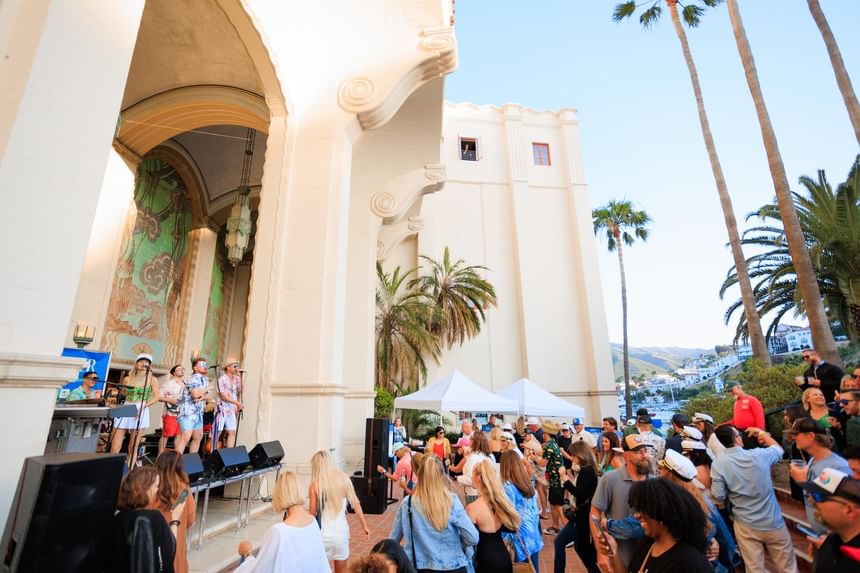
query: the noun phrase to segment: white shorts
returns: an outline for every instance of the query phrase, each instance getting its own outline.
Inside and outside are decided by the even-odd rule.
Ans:
[[[127,417],[117,418],[114,423],[114,427],[118,429],[133,430],[138,429],[138,419],[136,415],[132,417]],[[140,417],[139,429],[143,430],[148,428],[150,424],[149,413],[149,408],[144,408],[144,409]],[[140,408],[140,404],[133,404],[135,407]]]
[[[338,527],[329,528],[325,527],[321,531],[327,559],[337,561],[344,561],[348,559],[349,555],[349,531]]]
[[[227,414],[222,414],[219,421],[218,427],[218,431],[226,430],[229,431],[235,431],[237,428],[237,418],[235,412],[232,411]]]

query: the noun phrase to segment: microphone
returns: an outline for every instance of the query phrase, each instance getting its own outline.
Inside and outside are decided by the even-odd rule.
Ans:
[[[214,364],[209,366],[208,365],[208,369],[210,369],[217,368],[221,366],[220,364]]]
[[[245,370],[239,370],[239,372],[243,374],[247,373],[247,371]]]

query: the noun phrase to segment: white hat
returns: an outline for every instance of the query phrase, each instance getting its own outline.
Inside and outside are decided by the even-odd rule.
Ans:
[[[562,423],[561,428],[561,430],[570,430],[570,426],[566,423]]]
[[[699,450],[706,451],[707,449],[706,445],[700,441],[688,440],[683,440],[681,446],[683,450]]]
[[[694,464],[686,457],[674,450],[668,449],[665,454],[664,459],[658,461],[658,465],[667,469],[681,479],[688,482],[693,480],[697,474]]]
[[[714,423],[713,417],[705,413],[701,413],[695,412],[692,418],[693,422],[701,422],[706,421],[712,424]]]
[[[627,420],[626,425],[631,427],[635,425],[636,424],[636,420],[635,418],[631,418]]]
[[[506,431],[513,432],[513,427],[511,423],[505,423],[502,427],[502,429]]]
[[[507,441],[515,442],[515,439],[512,433],[506,431],[501,434],[502,439],[509,440]]]
[[[692,426],[684,426],[682,430],[679,433],[682,437],[688,439],[697,441],[701,441],[703,438],[703,433],[696,428]]]
[[[537,417],[531,416],[533,417],[529,417],[526,423],[528,425],[541,425],[541,422],[538,417]]]
[[[135,362],[137,362],[141,360],[147,360],[151,365],[153,361],[153,358],[150,354],[146,353],[141,353],[136,357]]]

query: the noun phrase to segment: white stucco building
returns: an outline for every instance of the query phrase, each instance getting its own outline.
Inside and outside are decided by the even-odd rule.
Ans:
[[[214,364],[236,356],[246,369],[245,414],[237,442],[245,444],[280,438],[290,467],[305,472],[313,451],[332,448],[352,465],[362,455],[364,418],[373,415],[375,262],[415,266],[419,253],[437,256],[445,245],[470,263],[489,266],[500,300],[480,338],[448,354],[431,377],[456,366],[489,388],[499,389],[524,376],[588,408],[590,422],[616,412],[608,344],[575,111],[539,112],[518,108],[443,104],[444,77],[458,65],[451,0],[333,0],[325,9],[316,3],[266,0],[87,0],[10,0],[0,6],[0,208],[5,216],[0,231],[0,397],[10,408],[0,427],[17,437],[0,445],[0,519],[5,519],[23,458],[43,451],[57,386],[76,377],[80,362],[59,357],[77,325],[90,325],[97,333],[91,349],[111,350],[116,377],[141,351],[153,354],[158,375],[200,351]],[[227,262],[223,233],[238,192],[248,136],[255,138],[249,174],[252,243],[236,267]],[[474,138],[477,162],[460,160],[461,138]]]

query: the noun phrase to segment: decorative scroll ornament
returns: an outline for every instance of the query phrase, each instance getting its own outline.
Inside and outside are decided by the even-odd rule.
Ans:
[[[338,103],[345,111],[356,112],[361,111],[374,97],[376,89],[372,81],[366,77],[354,77],[344,82],[339,86],[338,93]]]

